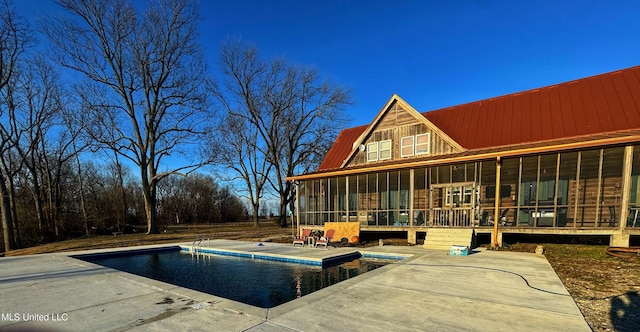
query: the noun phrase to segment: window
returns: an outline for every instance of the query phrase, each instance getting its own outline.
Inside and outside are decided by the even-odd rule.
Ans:
[[[430,133],[426,133],[424,134],[416,135],[415,138],[416,139],[415,144],[415,153],[416,155],[425,154],[429,154],[430,152]]]
[[[392,144],[392,140],[384,140],[386,141],[375,142],[367,144],[367,161],[370,162],[374,161],[391,159],[392,154],[391,152]]]
[[[374,142],[372,143],[368,143],[367,146],[367,161],[377,161],[378,159],[378,142]]]
[[[391,159],[392,154],[391,153],[391,146],[392,148],[391,140],[388,140],[379,142],[380,143],[379,150],[379,160],[384,160]]]
[[[445,204],[446,206],[450,206],[451,205],[452,189],[451,187],[447,187],[445,190],[446,194]]]
[[[414,154],[414,136],[410,136],[406,137],[401,138],[401,155],[402,157],[413,156]]]

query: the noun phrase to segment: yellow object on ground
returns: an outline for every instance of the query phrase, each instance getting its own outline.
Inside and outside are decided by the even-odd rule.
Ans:
[[[359,237],[360,227],[360,222],[326,222],[324,225],[324,229],[325,235],[327,230],[331,229],[335,229],[335,234],[331,241],[334,242],[340,242],[342,238],[346,238],[350,243],[355,237]]]

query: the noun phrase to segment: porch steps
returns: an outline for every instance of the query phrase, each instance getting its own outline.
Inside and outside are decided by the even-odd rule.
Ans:
[[[475,243],[475,233],[473,229],[464,229],[442,228],[429,228],[422,248],[426,249],[449,250],[452,245],[468,246],[471,249]]]

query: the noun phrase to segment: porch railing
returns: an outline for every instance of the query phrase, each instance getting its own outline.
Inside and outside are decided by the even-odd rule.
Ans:
[[[474,219],[473,213],[473,209],[470,207],[458,207],[454,208],[434,208],[433,211],[432,225],[435,226],[463,227],[467,226],[471,226]]]

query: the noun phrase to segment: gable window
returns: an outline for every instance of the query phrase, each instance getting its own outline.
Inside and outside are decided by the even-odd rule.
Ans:
[[[415,154],[418,155],[425,154],[429,154],[430,152],[430,133],[426,133],[424,134],[416,135],[415,138]]]
[[[391,159],[392,154],[391,152],[392,144],[392,140],[386,140],[384,141],[368,143],[366,152],[367,160],[368,162]]]
[[[410,136],[406,137],[401,138],[401,155],[402,157],[413,156],[414,154],[414,136]]]
[[[392,143],[391,145],[391,140],[380,141],[379,152],[379,160],[384,160],[391,159],[392,154],[391,153]]]
[[[378,142],[374,142],[372,143],[368,143],[367,146],[367,161],[369,162],[378,160]]]

